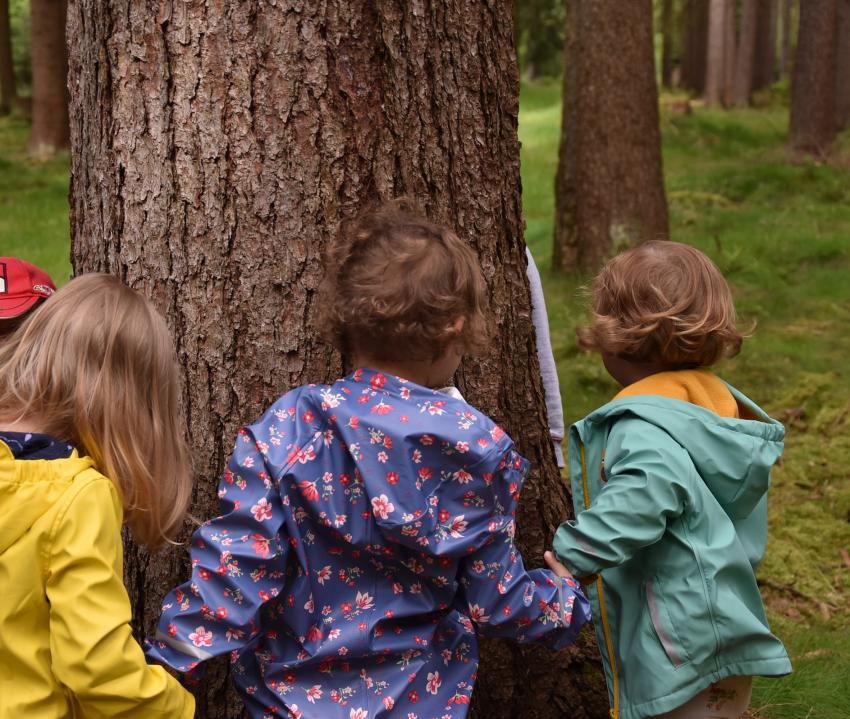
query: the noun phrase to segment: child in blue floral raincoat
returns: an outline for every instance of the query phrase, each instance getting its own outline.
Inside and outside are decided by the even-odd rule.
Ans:
[[[556,649],[569,644],[589,617],[588,603],[572,578],[541,569],[528,572],[514,543],[514,515],[528,463],[495,423],[457,397],[434,390],[449,383],[463,352],[474,350],[484,341],[484,285],[473,251],[451,232],[396,204],[365,217],[333,245],[322,299],[329,336],[363,368],[330,385],[305,385],[282,396],[255,424],[241,430],[220,487],[222,515],[199,528],[192,541],[192,579],[166,597],[156,639],[149,645],[148,656],[185,672],[212,656],[232,651],[233,675],[252,717],[458,719],[466,716],[478,665],[477,633],[545,643]]]

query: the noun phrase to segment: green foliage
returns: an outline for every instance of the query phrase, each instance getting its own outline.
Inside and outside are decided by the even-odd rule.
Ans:
[[[514,4],[514,13],[515,35],[520,68],[523,73],[533,77],[545,76],[552,77],[560,75],[563,67],[564,32],[566,17],[565,0],[522,0]]]
[[[697,107],[693,115],[662,114],[663,154],[673,239],[699,247],[713,258],[731,283],[744,327],[755,327],[740,356],[719,368],[723,376],[787,423],[786,455],[774,474],[769,552],[759,572],[774,631],[784,640],[795,663],[796,673],[780,680],[757,679],[752,703],[756,716],[771,719],[850,719],[850,569],[841,550],[850,551],[850,372],[846,371],[850,348],[850,293],[846,290],[850,261],[850,183],[846,157],[831,165],[795,164],[786,152],[788,110],[769,97],[763,110],[709,111]],[[526,238],[541,267],[567,419],[572,422],[609,399],[617,390],[596,356],[583,354],[576,346],[575,329],[586,317],[582,289],[590,277],[558,277],[547,271],[551,263],[553,200],[560,122],[560,87],[555,83],[530,83],[523,86],[520,120],[522,147],[523,204],[527,222]]]
[[[46,163],[31,161],[26,154],[26,145],[29,135],[29,125],[21,117],[14,116],[0,117],[0,254],[17,256],[32,262],[45,269],[58,284],[65,281],[70,277],[68,192],[69,182],[69,158],[65,153]]]
[[[9,4],[13,61],[17,87],[17,94],[21,96],[29,94],[31,86],[31,35],[30,0],[10,0]]]

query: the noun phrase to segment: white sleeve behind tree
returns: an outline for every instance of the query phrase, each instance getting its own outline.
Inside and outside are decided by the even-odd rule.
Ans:
[[[527,263],[527,274],[531,291],[532,319],[535,330],[538,356],[545,396],[549,426],[559,467],[565,466],[561,444],[564,436],[564,423],[563,408],[556,365],[550,337],[548,318],[540,275],[531,252],[526,247]]]

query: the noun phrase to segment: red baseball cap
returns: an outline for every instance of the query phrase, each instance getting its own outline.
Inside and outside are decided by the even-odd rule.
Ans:
[[[51,296],[57,289],[48,274],[39,268],[25,261],[11,257],[0,257],[0,319],[10,319],[20,316],[31,308],[40,300]]]

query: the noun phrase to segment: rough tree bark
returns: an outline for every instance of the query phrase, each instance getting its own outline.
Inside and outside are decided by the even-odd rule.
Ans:
[[[772,84],[778,79],[777,70],[777,43],[778,9],[777,0],[757,0],[757,8],[755,55],[753,73],[752,90],[759,90]]]
[[[32,105],[32,128],[28,151],[36,157],[47,157],[69,146],[68,98],[67,83],[68,58],[65,38],[67,0],[31,0]]]
[[[16,97],[16,90],[12,52],[9,0],[0,0],[0,115],[10,113]]]
[[[753,65],[756,43],[757,17],[757,0],[743,0],[739,38],[734,75],[732,98],[732,104],[738,107],[744,107],[749,105],[753,81]]]
[[[722,104],[726,107],[731,106],[734,81],[734,76],[736,64],[737,48],[736,15],[736,4],[733,0],[729,0],[726,5],[725,33],[723,67],[723,79]]]
[[[836,76],[836,108],[838,129],[843,130],[850,126],[850,0],[839,0],[838,16]]]
[[[559,271],[595,270],[613,250],[651,239],[667,237],[668,231],[660,147],[658,93],[654,69],[651,0],[636,0],[626,3],[615,0],[602,0],[593,3],[571,0],[568,4],[563,102],[564,108],[556,187],[556,217],[552,265]]]
[[[682,55],[682,85],[700,96],[704,93],[705,89],[708,31],[709,9],[709,0],[686,0],[683,12]]]
[[[837,134],[836,95],[836,79],[838,0],[807,0],[800,4],[800,23],[792,86],[790,128],[790,143],[793,150],[817,157],[826,157]]]
[[[69,15],[72,152],[71,221],[75,272],[111,271],[152,297],[171,324],[185,376],[185,407],[199,477],[192,512],[203,519],[217,513],[216,483],[239,424],[253,420],[272,399],[294,385],[338,377],[344,361],[316,338],[314,296],[322,274],[321,254],[340,224],[369,202],[408,193],[417,198],[433,217],[451,224],[477,248],[490,289],[495,337],[488,357],[463,363],[457,379],[467,398],[503,423],[536,466],[523,490],[519,521],[519,543],[531,563],[537,563],[557,524],[569,514],[568,491],[557,470],[548,437],[529,308],[522,233],[517,130],[518,84],[509,1],[449,0],[433,5],[381,0],[347,0],[216,3],[98,0],[71,0]],[[556,656],[541,648],[520,649],[506,642],[485,646],[475,712],[486,717],[607,717],[607,698],[595,648],[587,632],[583,643]],[[151,556],[128,539],[125,572],[141,634],[152,631],[164,592],[188,574],[184,550]],[[240,716],[239,703],[227,692],[227,665],[218,662],[198,690],[199,718],[220,719]]]
[[[673,85],[673,65],[674,43],[674,4],[673,0],[662,0],[662,16],[661,20],[662,38],[662,68],[661,72],[662,86],[670,89]]]
[[[728,34],[728,12],[729,0],[710,0],[709,17],[707,59],[705,90],[705,103],[709,108],[723,105],[726,82],[726,69]]]

